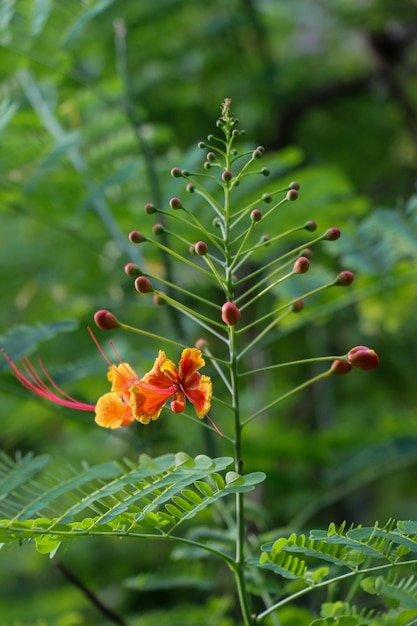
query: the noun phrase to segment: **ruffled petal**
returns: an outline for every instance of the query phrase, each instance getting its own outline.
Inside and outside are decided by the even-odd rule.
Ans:
[[[133,381],[137,379],[137,375],[131,366],[127,363],[121,363],[117,365],[111,365],[108,371],[107,376],[108,380],[112,383],[111,391],[114,392],[120,396],[126,395],[127,386],[131,385]]]
[[[212,383],[210,377],[203,375],[201,375],[197,386],[184,388],[185,395],[194,407],[197,415],[201,420],[207,414],[211,407],[212,387]]]
[[[142,382],[147,383],[155,387],[163,389],[171,387],[173,381],[165,375],[162,369],[163,368],[170,371],[176,370],[175,366],[166,356],[164,351],[160,350],[158,355],[151,370],[144,375],[141,380]]]
[[[158,419],[162,409],[168,399],[173,393],[173,388],[161,389],[149,384],[140,382],[130,389],[130,404],[134,418],[143,424],[147,424],[152,420]]]
[[[132,423],[134,420],[130,406],[126,404],[122,401],[117,393],[113,392],[108,392],[98,399],[95,409],[95,422],[101,427],[113,429],[126,426]]]
[[[187,386],[189,378],[199,369],[205,365],[205,361],[202,357],[201,351],[195,348],[185,348],[182,353],[179,364],[179,377],[183,382],[184,386]]]

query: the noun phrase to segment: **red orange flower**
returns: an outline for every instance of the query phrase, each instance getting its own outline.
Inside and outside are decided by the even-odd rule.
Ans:
[[[185,409],[187,398],[193,405],[197,415],[201,419],[206,416],[211,406],[212,386],[210,378],[197,372],[205,363],[201,351],[195,348],[188,348],[183,350],[178,367],[166,357],[165,352],[160,351],[151,370],[140,379],[128,363],[121,362],[117,365],[109,363],[108,379],[111,384],[111,390],[100,397],[95,405],[79,402],[60,389],[47,373],[41,361],[38,362],[46,383],[26,356],[20,363],[21,369],[4,353],[5,357],[11,366],[16,377],[22,385],[38,395],[58,404],[76,409],[94,412],[96,423],[102,427],[114,429],[128,425],[136,420],[144,424],[157,419],[167,401],[172,397],[170,407],[177,414]]]

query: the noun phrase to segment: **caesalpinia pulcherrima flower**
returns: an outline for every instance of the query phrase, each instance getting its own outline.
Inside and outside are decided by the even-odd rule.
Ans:
[[[210,377],[201,374],[197,371],[206,364],[199,349],[186,347],[183,351],[177,368],[173,362],[167,358],[165,352],[160,351],[151,370],[139,379],[132,367],[127,363],[121,362],[116,365],[109,362],[108,379],[112,384],[111,390],[100,397],[95,405],[80,402],[68,395],[55,384],[39,360],[40,368],[49,385],[42,378],[26,356],[20,362],[21,370],[4,351],[3,353],[15,375],[22,385],[38,395],[58,404],[75,409],[94,412],[96,423],[103,427],[113,429],[129,425],[136,420],[144,424],[157,419],[167,401],[172,397],[170,405],[173,412],[179,413],[184,410],[187,398],[193,405],[197,416],[201,419],[206,416],[211,406],[212,386]]]

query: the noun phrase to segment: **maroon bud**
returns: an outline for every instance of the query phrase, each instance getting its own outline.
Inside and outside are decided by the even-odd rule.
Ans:
[[[259,149],[259,147],[252,152],[252,158],[256,160],[257,159],[261,158],[263,154],[263,151]]]
[[[116,317],[112,313],[107,310],[98,310],[94,315],[94,319],[95,323],[100,329],[105,330],[109,330],[120,327],[120,325]]]
[[[146,205],[145,203],[144,209],[145,213],[149,214],[153,214],[157,212],[157,210],[155,206],[151,203],[147,203]]]
[[[154,291],[151,281],[145,276],[139,276],[135,281],[135,288],[138,292],[143,294],[145,293],[149,293]]]
[[[212,162],[216,160],[216,154],[213,152],[211,151],[207,153],[206,157],[207,161]]]
[[[330,227],[326,232],[323,238],[323,239],[327,240],[334,241],[340,238],[341,234],[341,232],[339,228],[335,227]]]
[[[164,298],[162,296],[161,292],[159,293],[155,293],[153,296],[153,298],[154,304],[160,306],[166,304],[166,302]]]
[[[171,198],[169,202],[171,208],[177,210],[183,208],[181,200],[179,198],[173,197],[175,198]]]
[[[334,282],[335,287],[336,286],[343,286],[343,287],[351,285],[354,279],[354,275],[351,271],[345,270],[340,273],[339,273]]]
[[[331,373],[337,375],[342,375],[346,374],[352,369],[352,365],[349,363],[345,361],[337,359],[338,360],[334,360],[331,366]]]
[[[306,222],[303,228],[308,231],[310,232],[314,232],[317,228],[317,223],[315,222],[316,221],[310,220]]]
[[[147,240],[146,239],[146,238],[141,232],[137,231],[131,231],[129,234],[128,238],[132,243],[139,244]]]
[[[182,175],[181,169],[177,167],[173,167],[171,170],[171,176],[175,178],[180,178]]]
[[[224,170],[222,173],[222,180],[225,182],[229,182],[232,180],[233,176],[232,172],[231,172],[228,170]]]
[[[296,300],[291,303],[291,308],[292,312],[297,313],[302,311],[304,307],[304,302],[301,298],[300,300]]]
[[[300,188],[300,183],[296,181],[294,181],[289,184],[289,189],[294,189],[298,191]]]
[[[310,248],[305,248],[300,252],[300,256],[304,256],[310,259],[312,258],[313,254],[313,250]]]
[[[262,214],[260,210],[258,209],[253,209],[250,215],[251,220],[256,223],[260,221],[262,217]]]
[[[208,343],[206,339],[204,338],[198,338],[195,343],[195,347],[203,352],[203,351],[207,349],[208,345]]]
[[[266,167],[262,168],[261,171],[262,175],[267,176],[271,175],[270,174],[270,169]]]
[[[262,196],[262,200],[266,203],[270,203],[272,200],[272,195],[269,193],[264,193]]]
[[[208,251],[208,247],[206,243],[204,241],[200,241],[195,244],[194,249],[197,255],[204,256],[206,255]]]
[[[223,304],[222,309],[222,315],[221,315],[223,322],[229,326],[234,326],[239,320],[240,316],[240,312],[236,305],[232,302],[228,301]]]
[[[294,273],[298,274],[302,274],[306,273],[309,270],[310,264],[309,258],[301,256],[295,261],[293,269]]]
[[[347,357],[349,363],[353,366],[365,371],[371,370],[376,368],[379,364],[379,357],[375,351],[365,346],[358,346],[353,348],[348,352]]]
[[[134,263],[130,262],[125,265],[124,270],[127,276],[133,277],[137,276],[141,274],[141,271],[139,267]]]
[[[297,200],[298,196],[299,195],[297,190],[295,189],[290,189],[287,193],[286,197],[288,201],[293,201]]]
[[[163,225],[159,223],[157,223],[153,225],[152,230],[155,235],[162,235],[165,231],[165,229]]]

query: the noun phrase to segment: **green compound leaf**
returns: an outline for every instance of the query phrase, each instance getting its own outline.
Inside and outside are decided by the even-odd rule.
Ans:
[[[46,472],[48,457],[26,457],[14,461],[4,454],[0,455],[0,542],[7,543],[19,542],[25,539],[35,539],[39,551],[53,555],[63,540],[88,535],[168,538],[180,525],[211,505],[217,500],[231,494],[249,491],[266,477],[260,472],[242,476],[233,473],[231,482],[220,475],[234,460],[230,457],[211,458],[202,454],[193,459],[183,452],[152,458],[142,455],[137,465],[128,460],[121,464],[114,461],[80,469],[60,468]]]

